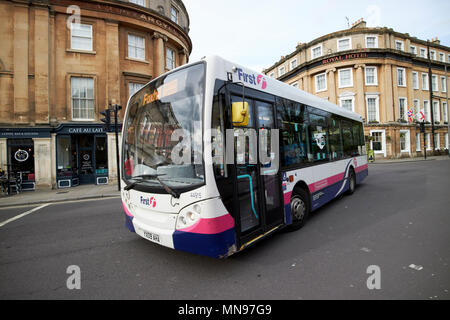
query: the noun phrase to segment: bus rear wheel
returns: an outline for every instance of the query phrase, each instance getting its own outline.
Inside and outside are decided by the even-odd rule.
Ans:
[[[291,201],[291,206],[292,224],[288,228],[289,231],[295,231],[301,229],[305,224],[308,218],[310,211],[310,205],[309,196],[307,192],[303,189],[295,189]]]
[[[355,191],[356,187],[356,177],[355,173],[353,169],[351,169],[349,175],[349,188],[347,192],[348,195],[352,195]]]

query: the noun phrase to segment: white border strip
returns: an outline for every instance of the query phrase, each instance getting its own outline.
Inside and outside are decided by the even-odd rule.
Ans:
[[[2,227],[7,224],[14,221],[19,219],[23,217],[41,209],[50,205],[51,204],[45,204],[38,207],[32,209],[28,211],[16,216],[5,221],[0,223],[0,227]]]

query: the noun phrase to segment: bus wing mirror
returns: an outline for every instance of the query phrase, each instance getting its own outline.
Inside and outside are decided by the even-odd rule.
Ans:
[[[234,102],[232,105],[232,115],[233,125],[237,127],[241,126],[242,127],[248,126],[249,122],[249,106],[248,102]]]

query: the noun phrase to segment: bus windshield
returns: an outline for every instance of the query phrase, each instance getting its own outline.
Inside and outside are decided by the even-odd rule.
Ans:
[[[124,131],[122,155],[122,176],[127,183],[160,190],[193,188],[202,185],[204,181],[204,169],[201,155],[202,145],[202,112],[204,100],[205,74],[205,65],[201,63],[180,70],[162,77],[144,87],[130,99],[124,125]]]

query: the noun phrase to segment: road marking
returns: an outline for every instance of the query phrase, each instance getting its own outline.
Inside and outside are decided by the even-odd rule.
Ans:
[[[9,219],[5,221],[0,223],[0,227],[2,227],[7,224],[14,221],[19,219],[32,213],[50,205],[51,204],[45,204],[38,207],[32,209],[14,217]]]

